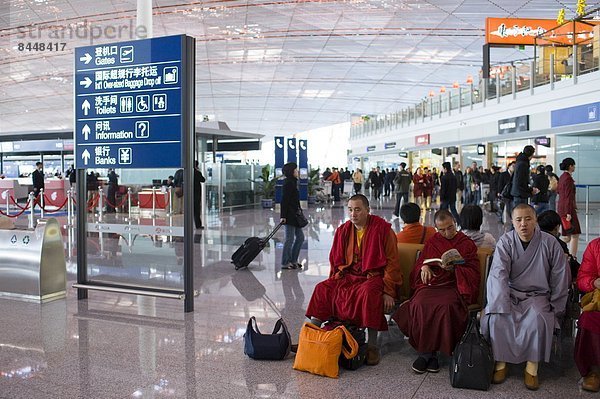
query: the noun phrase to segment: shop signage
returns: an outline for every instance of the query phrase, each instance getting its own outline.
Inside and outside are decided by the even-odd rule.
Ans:
[[[360,157],[355,157],[352,159],[356,162],[360,162]]]
[[[518,132],[529,131],[529,114],[521,116],[499,120],[498,123],[498,134],[505,134]]]
[[[599,113],[600,109],[600,102],[592,103],[551,111],[551,127],[555,127],[566,126],[585,123],[596,122],[600,121],[600,117]]]
[[[557,26],[556,20],[550,19],[531,19],[509,18],[486,18],[486,43],[491,44],[526,45],[534,45],[536,36],[541,35]]]
[[[481,144],[478,144],[477,147],[477,154],[480,155],[485,155],[486,151],[486,149],[485,145]]]
[[[442,149],[440,148],[434,148],[431,150],[432,154],[440,156],[442,155]]]
[[[367,152],[372,152],[376,150],[376,146],[368,146],[366,149]]]
[[[404,152],[399,152],[399,157],[404,158],[408,158],[408,152],[402,151]]]
[[[446,153],[448,156],[451,155],[458,154],[459,150],[458,151],[458,147],[454,146],[450,146],[452,147],[447,147]]]
[[[422,145],[426,145],[430,144],[430,134],[425,134],[421,135],[415,136],[415,145],[419,146]]]
[[[385,143],[384,146],[385,149],[392,149],[396,147],[396,142],[388,142],[390,143]]]
[[[545,136],[543,137],[538,137],[534,139],[534,143],[537,145],[546,147],[550,147],[551,145],[551,140],[549,137],[545,137]]]
[[[122,168],[178,168],[182,166],[183,111],[187,103],[185,84],[186,65],[184,58],[186,47],[186,35],[164,37],[75,48],[75,163],[77,168],[115,167]]]

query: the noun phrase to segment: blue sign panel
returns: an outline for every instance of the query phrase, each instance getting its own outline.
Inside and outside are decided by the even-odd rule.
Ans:
[[[308,197],[308,182],[309,172],[308,168],[307,145],[307,140],[301,138],[298,142],[298,151],[299,183],[299,190],[300,200],[305,201]]]
[[[83,47],[75,49],[75,163],[77,168],[182,168],[182,142],[183,126],[182,109],[184,102],[182,58],[185,35],[166,37]]]
[[[551,111],[551,127],[556,127],[587,123],[600,121],[599,110],[600,112],[600,102],[593,103]]]
[[[294,138],[288,138],[287,141],[287,163],[292,162],[297,163],[297,156],[296,139]]]
[[[285,145],[285,141],[284,137],[280,136],[276,136],[274,139],[275,147],[274,145],[275,159],[275,176],[278,177],[282,175],[282,170],[284,163],[284,159],[285,153],[284,149]],[[275,193],[275,199],[276,203],[281,203],[282,195],[282,190],[283,180],[279,178],[276,182]]]

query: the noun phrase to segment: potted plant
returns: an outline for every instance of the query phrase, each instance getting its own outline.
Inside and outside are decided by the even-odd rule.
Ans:
[[[275,191],[276,177],[271,177],[271,169],[270,165],[266,165],[262,167],[261,174],[255,182],[258,186],[257,191],[261,197],[261,204],[263,208],[273,208],[273,199]]]
[[[320,181],[320,168],[315,169],[311,168],[309,173],[308,180],[308,196],[307,200],[308,204],[316,204],[316,195],[315,188],[319,185]]]

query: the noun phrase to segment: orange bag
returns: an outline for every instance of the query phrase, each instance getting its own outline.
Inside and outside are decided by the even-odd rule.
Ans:
[[[305,322],[300,332],[298,347],[293,367],[295,370],[304,371],[332,378],[338,378],[339,370],[338,360],[341,353],[349,360],[358,354],[358,344],[349,331],[343,326],[339,326],[332,330],[328,331],[322,329],[309,322]]]

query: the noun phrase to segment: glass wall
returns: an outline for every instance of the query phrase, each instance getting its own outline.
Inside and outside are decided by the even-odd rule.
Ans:
[[[600,151],[600,132],[596,132],[597,136],[573,136],[569,135],[556,137],[556,161],[555,170],[556,174],[560,176],[563,172],[559,170],[559,164],[565,158],[570,157],[574,159],[576,164],[576,169],[573,175],[576,184],[581,185],[600,185],[600,175],[598,172],[600,169],[600,158],[597,153]],[[600,202],[600,187],[590,187],[590,202]],[[577,193],[578,202],[585,202],[585,188],[578,188]]]

